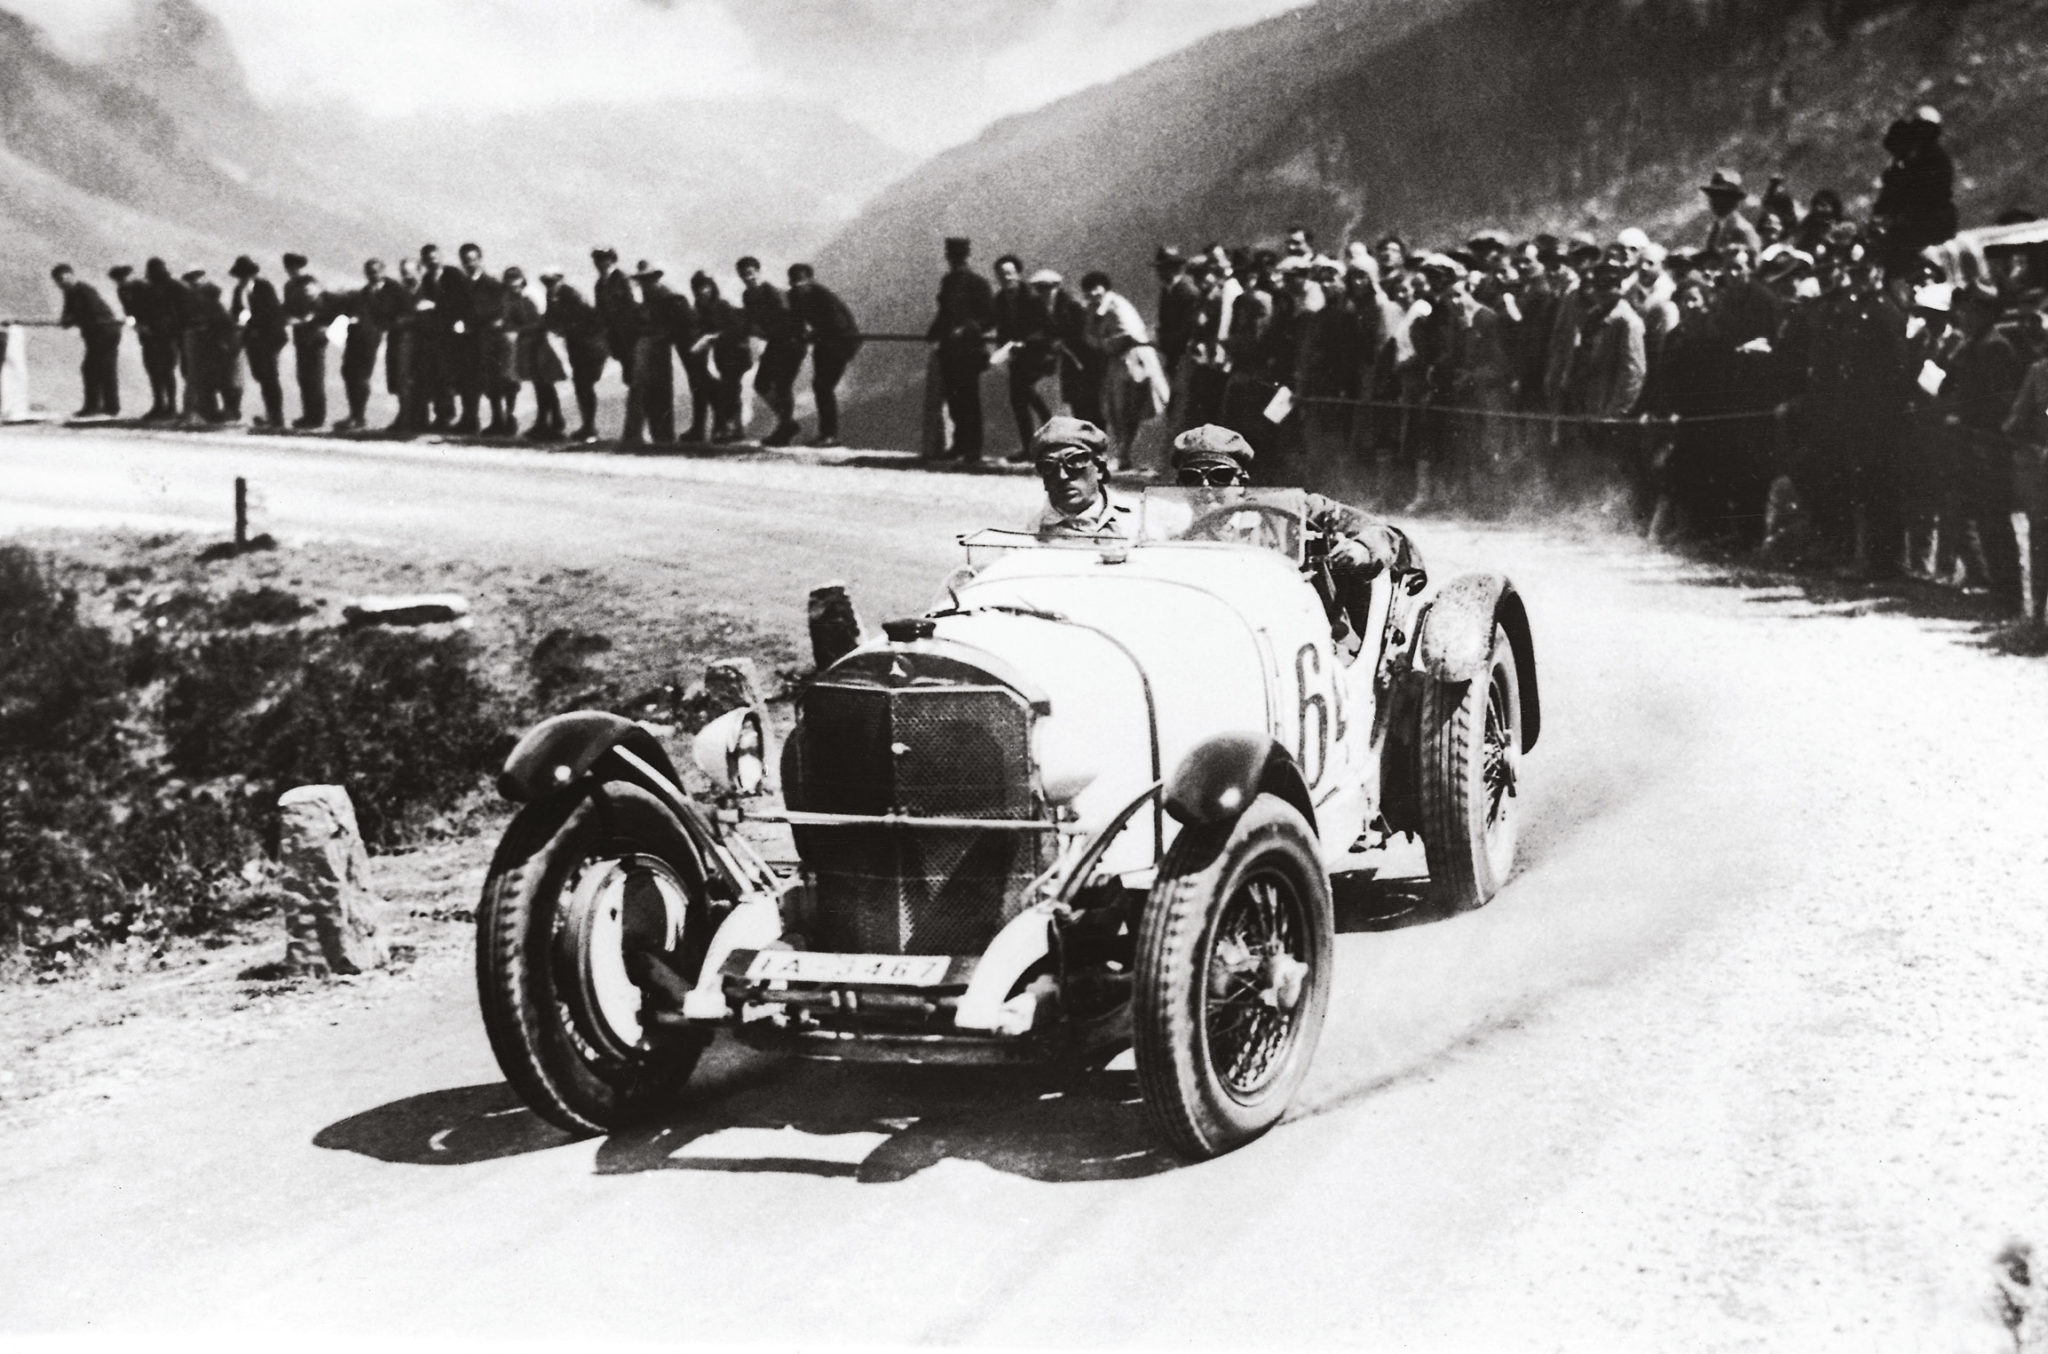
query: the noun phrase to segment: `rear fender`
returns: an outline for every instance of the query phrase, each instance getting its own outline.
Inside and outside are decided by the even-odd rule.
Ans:
[[[1313,829],[1316,823],[1313,801],[1296,761],[1279,742],[1267,734],[1233,733],[1214,736],[1189,752],[1166,783],[1164,806],[1169,814],[1186,826],[1218,826],[1236,821],[1260,793],[1274,793],[1298,809]]]
[[[1426,679],[1448,684],[1460,684],[1479,679],[1487,670],[1496,623],[1507,635],[1516,660],[1521,702],[1523,752],[1534,749],[1541,729],[1541,711],[1533,635],[1524,603],[1510,581],[1499,574],[1473,574],[1457,577],[1435,596],[1423,623],[1414,666]]]

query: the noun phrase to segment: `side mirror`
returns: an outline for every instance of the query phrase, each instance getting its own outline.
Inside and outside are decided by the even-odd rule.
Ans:
[[[742,707],[728,712],[707,724],[695,737],[692,752],[693,763],[724,793],[748,797],[762,793],[766,778],[766,735],[761,716],[753,709]]]

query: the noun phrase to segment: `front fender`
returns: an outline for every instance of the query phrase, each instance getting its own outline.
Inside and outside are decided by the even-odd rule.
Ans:
[[[551,717],[534,726],[516,743],[497,780],[499,792],[514,803],[530,803],[583,779],[599,759],[615,749],[632,755],[627,764],[632,776],[664,800],[686,803],[681,779],[661,743],[642,726],[615,714],[598,711],[577,711]]]
[[[1262,733],[1233,733],[1214,736],[1191,750],[1165,784],[1164,807],[1178,822],[1188,826],[1211,826],[1232,822],[1244,812],[1259,793],[1270,791],[1293,805],[1315,827],[1314,805],[1305,781],[1293,757],[1274,738]]]
[[[1417,645],[1415,668],[1429,679],[1443,683],[1464,683],[1479,679],[1486,671],[1491,655],[1493,630],[1497,624],[1507,635],[1516,660],[1521,702],[1523,751],[1533,750],[1541,729],[1541,713],[1533,635],[1524,603],[1510,581],[1500,574],[1470,574],[1455,578],[1433,598]]]

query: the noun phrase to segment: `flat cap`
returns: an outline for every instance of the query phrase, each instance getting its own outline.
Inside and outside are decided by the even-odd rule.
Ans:
[[[665,270],[645,259],[637,261],[632,275],[636,278],[656,279],[663,276]]]
[[[602,260],[608,263],[615,263],[619,257],[616,249],[604,246],[597,246],[590,251],[593,259]]]
[[[1031,440],[1030,453],[1034,460],[1041,460],[1064,450],[1079,449],[1106,458],[1108,451],[1108,440],[1104,431],[1091,422],[1067,416],[1054,416],[1038,429]]]
[[[288,269],[295,268],[304,268],[309,261],[303,254],[295,253],[285,253],[282,257],[283,266]]]
[[[1041,268],[1031,274],[1028,280],[1028,284],[1034,286],[1046,285],[1057,286],[1061,284],[1063,280],[1061,274],[1051,268]]]
[[[1172,463],[1176,470],[1216,464],[1233,464],[1248,469],[1256,453],[1250,443],[1238,432],[1217,424],[1204,424],[1182,433],[1174,439]]]

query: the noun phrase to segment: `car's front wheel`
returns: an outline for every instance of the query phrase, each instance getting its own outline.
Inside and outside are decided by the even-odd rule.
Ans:
[[[1133,1006],[1133,1040],[1137,1074],[1148,1120],[1173,1150],[1195,1159],[1221,1155],[1263,1134],[1282,1117],[1306,1073],[1327,1011],[1334,934],[1331,894],[1312,830],[1299,811],[1276,796],[1261,794],[1234,824],[1218,828],[1187,827],[1163,860],[1139,926]]]
[[[684,1084],[709,1038],[700,1031],[674,1028],[647,1018],[654,1009],[676,1007],[702,953],[706,925],[700,880],[696,877],[681,827],[667,809],[636,785],[609,784],[526,807],[509,826],[488,874],[478,912],[477,980],[484,1022],[494,1055],[510,1083],[537,1115],[573,1132],[608,1131],[641,1116]]]

